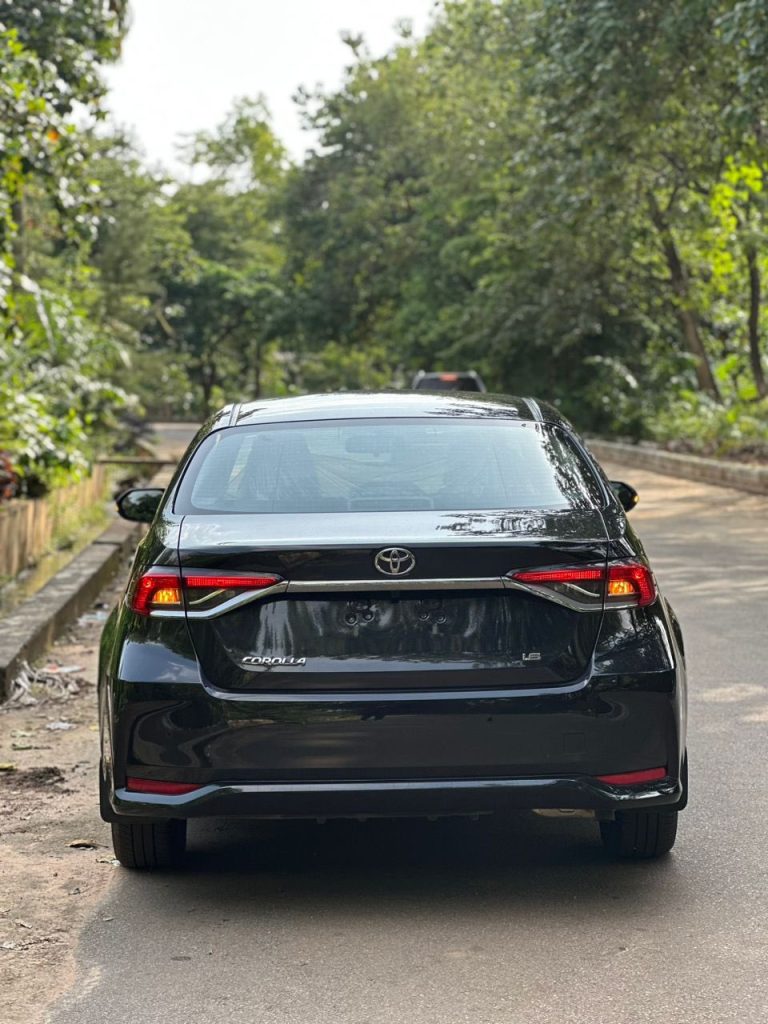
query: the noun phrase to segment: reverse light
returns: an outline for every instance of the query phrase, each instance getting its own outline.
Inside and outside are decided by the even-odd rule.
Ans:
[[[596,776],[597,780],[606,783],[614,785],[631,785],[663,780],[668,774],[667,766],[636,771]]]
[[[186,605],[192,610],[209,610],[223,604],[239,593],[262,590],[280,582],[280,577],[269,574],[226,574],[195,572],[181,574],[156,567],[150,569],[140,577],[133,591],[130,601],[131,609],[141,615],[149,616],[153,611],[182,611]]]
[[[131,792],[159,795],[165,795],[174,796],[187,794],[202,787],[197,784],[175,782],[130,777],[126,778],[126,789]]]
[[[597,610],[604,602],[606,607],[620,608],[639,607],[653,603],[658,595],[651,570],[641,562],[620,562],[606,566],[562,567],[550,569],[524,570],[510,574],[510,579],[541,595],[580,610]]]

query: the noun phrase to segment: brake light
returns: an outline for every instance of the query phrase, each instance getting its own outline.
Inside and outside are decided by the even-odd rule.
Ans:
[[[229,600],[238,593],[262,590],[280,582],[280,577],[269,574],[224,574],[196,572],[188,574],[171,573],[161,568],[151,568],[140,577],[134,589],[130,602],[131,609],[141,615],[149,615],[154,611],[182,611],[185,603],[193,609],[208,610]]]
[[[126,787],[128,791],[149,794],[174,796],[187,794],[202,787],[198,784],[194,784],[128,777],[126,781]]]
[[[459,377],[458,373],[440,373],[439,378],[441,381],[452,382],[458,381]]]
[[[659,781],[667,777],[668,773],[666,766],[648,769],[614,774],[602,775],[596,777],[599,781],[610,784],[617,785],[630,785],[648,782]]]
[[[599,567],[582,569],[572,568],[553,570],[538,570],[515,573],[513,578],[525,583],[573,583],[587,581],[603,580],[605,576],[605,570]]]
[[[271,575],[243,576],[228,575],[189,575],[183,577],[184,587],[188,590],[213,589],[262,589],[278,582],[279,577]]]
[[[620,562],[606,566],[562,567],[554,569],[526,570],[510,574],[510,579],[527,587],[546,597],[576,608],[585,610],[596,609],[604,600],[606,607],[620,608],[639,607],[651,604],[655,601],[657,594],[654,578],[649,568],[640,562]]]

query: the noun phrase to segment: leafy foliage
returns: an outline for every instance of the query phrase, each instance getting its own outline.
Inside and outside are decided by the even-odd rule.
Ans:
[[[584,428],[639,437],[653,434],[661,412],[679,395],[702,392],[714,408],[735,408],[766,394],[764,329],[766,116],[768,111],[767,26],[763,4],[748,2],[665,0],[623,5],[604,0],[468,0],[446,3],[425,40],[416,43],[408,34],[390,55],[374,59],[357,40],[351,40],[354,60],[340,92],[304,96],[306,121],[321,132],[321,145],[289,178],[284,198],[286,262],[295,344],[309,346],[334,342],[354,352],[382,344],[394,366],[476,366],[499,391],[531,391],[556,402]],[[659,437],[688,421],[665,416]]]
[[[290,165],[261,97],[240,98],[217,129],[189,136],[181,148],[193,172],[183,184],[146,170],[126,138],[93,134],[104,91],[98,68],[118,53],[127,13],[125,0],[0,0],[0,60],[0,271],[3,378],[0,390],[0,447],[12,452],[29,490],[81,470],[112,430],[134,391],[150,413],[197,416],[228,399],[309,390],[376,388],[406,382],[413,370],[476,368],[499,391],[536,394],[557,404],[583,429],[755,457],[768,450],[765,308],[768,228],[768,26],[764,0],[441,0],[426,38],[416,40],[406,25],[390,54],[373,55],[360,38],[348,37],[349,65],[340,89],[301,93],[302,116],[320,137],[301,165]],[[75,131],[71,113],[84,105],[92,123]]]
[[[86,467],[87,460],[105,429],[114,426],[114,413],[128,398],[110,382],[116,354],[108,334],[101,335],[89,317],[86,297],[78,302],[75,295],[86,290],[82,259],[96,227],[96,186],[88,174],[86,145],[68,118],[77,104],[96,109],[103,90],[98,73],[99,63],[117,54],[125,9],[123,0],[72,4],[63,0],[34,3],[0,3],[0,59],[3,69],[0,92],[0,356],[4,372],[0,384],[0,446],[9,450],[28,493],[34,493]],[[51,257],[59,255],[54,274],[49,276]]]

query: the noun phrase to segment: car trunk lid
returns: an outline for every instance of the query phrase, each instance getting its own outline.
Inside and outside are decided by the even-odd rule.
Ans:
[[[224,691],[342,691],[500,688],[563,684],[578,678],[588,669],[603,609],[578,610],[507,585],[509,574],[522,569],[552,566],[605,564],[607,549],[602,517],[594,510],[538,511],[351,513],[347,514],[186,516],[180,532],[179,553],[183,573],[265,574],[279,577],[278,585],[221,608],[195,610],[188,604],[187,618],[195,650],[208,684]],[[376,556],[393,548],[409,557],[402,575],[390,575],[391,560],[377,567]]]

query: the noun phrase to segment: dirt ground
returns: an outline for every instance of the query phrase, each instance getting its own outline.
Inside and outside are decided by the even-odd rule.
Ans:
[[[97,781],[99,751],[96,697],[98,640],[107,610],[117,599],[123,583],[122,575],[83,618],[55,645],[9,704],[0,705],[0,1023],[5,1024],[41,1024],[48,1006],[74,981],[76,943],[82,923],[91,917],[119,867],[113,858],[108,827],[99,819]]]

